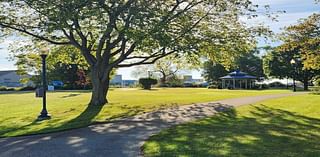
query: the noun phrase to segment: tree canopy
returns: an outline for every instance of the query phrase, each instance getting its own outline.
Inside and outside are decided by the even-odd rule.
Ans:
[[[320,68],[320,14],[312,14],[312,15],[305,19],[301,19],[298,24],[287,27],[281,37],[284,43],[280,46],[278,48],[279,51],[298,51],[299,53],[292,57],[295,58],[300,58],[302,61],[304,70],[305,69],[310,69],[319,70]]]
[[[307,90],[308,88],[308,82],[320,74],[320,14],[313,14],[307,18],[299,20],[298,24],[289,26],[285,28],[284,32],[280,35],[280,39],[284,42],[279,46],[274,48],[269,51],[264,58],[264,67],[265,73],[269,76],[280,78],[293,78],[294,75],[296,75],[296,79],[304,83],[304,89]],[[297,64],[291,65],[290,62],[293,58]]]
[[[231,70],[239,70],[247,73],[254,76],[261,77],[265,76],[264,72],[263,71],[263,63],[262,59],[258,55],[258,50],[257,48],[255,49],[250,51],[249,53],[243,54],[235,59],[233,63],[229,66],[224,66],[222,63],[210,61],[206,61],[203,65],[204,70],[203,71],[202,76],[209,82],[218,82],[219,78],[224,76],[228,74]]]
[[[60,0],[56,1],[46,0],[42,1],[34,0],[5,0],[0,2],[0,29],[6,35],[17,33],[25,35],[32,38],[33,42],[47,42],[56,45],[71,45],[79,50],[89,66],[93,85],[93,91],[90,104],[100,105],[107,103],[106,96],[108,90],[111,70],[117,68],[145,64],[151,64],[163,57],[173,54],[196,60],[203,54],[213,59],[222,59],[226,62],[251,47],[256,34],[265,31],[262,27],[249,27],[239,20],[239,16],[256,16],[255,11],[257,7],[248,0],[130,0],[114,0],[110,1],[100,0]]]
[[[299,59],[301,58],[296,58],[296,57],[300,55],[299,51],[276,51],[279,49],[276,48],[269,50],[269,52],[264,56],[263,61],[263,67],[266,75],[270,77],[281,78],[293,78],[295,75],[295,79],[300,81],[304,83],[304,89],[308,91],[308,85],[311,80],[320,75],[320,70],[308,69],[304,68],[303,60]],[[296,63],[293,66],[290,62],[290,61],[295,58]]]

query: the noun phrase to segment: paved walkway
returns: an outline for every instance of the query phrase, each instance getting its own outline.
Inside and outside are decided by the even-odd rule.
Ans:
[[[136,157],[140,155],[140,148],[145,140],[151,135],[157,133],[162,129],[170,127],[170,126],[213,115],[226,107],[234,107],[247,104],[255,103],[263,100],[296,95],[305,93],[291,93],[289,94],[280,94],[260,96],[230,99],[208,103],[199,104],[195,104],[184,106],[175,107],[159,111],[144,114],[118,120],[104,124],[99,124],[79,129],[72,130],[42,135],[8,138],[4,138],[0,139],[0,157],[79,157]]]

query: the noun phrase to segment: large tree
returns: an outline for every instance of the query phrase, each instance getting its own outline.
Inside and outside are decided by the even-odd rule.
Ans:
[[[56,47],[52,49],[50,54],[47,59],[47,65],[48,81],[57,80],[61,80],[67,85],[74,88],[78,85],[76,83],[79,79],[77,73],[79,71],[84,71],[88,75],[88,65],[81,54],[79,50],[73,47],[69,46],[62,46],[60,47]],[[40,82],[41,58],[36,52],[33,52],[34,47],[33,49],[32,45],[26,44],[25,46],[15,47],[11,50],[11,56],[10,58],[16,62],[15,65],[17,66],[19,75],[25,75],[29,73],[34,74],[33,78],[29,78],[37,84],[41,83]],[[22,53],[16,53],[20,51]]]
[[[296,79],[304,83],[304,90],[308,90],[308,82],[318,75],[320,75],[320,14],[313,14],[307,18],[299,20],[297,24],[289,26],[285,28],[283,33],[280,34],[280,38],[283,42],[281,45],[273,49],[265,56],[264,61],[264,68],[267,75],[276,77],[281,78],[293,78],[293,75],[296,74]],[[290,65],[290,61],[293,59],[297,61],[295,65]]]
[[[154,64],[150,65],[146,65],[138,66],[132,71],[132,75],[135,77],[145,77],[149,75],[153,75],[151,76],[154,77],[159,78],[160,82],[160,86],[167,86],[170,80],[175,81],[175,78],[177,78],[178,73],[184,70],[188,70],[195,69],[197,68],[197,64],[193,63],[190,63],[187,59],[173,56],[167,56],[156,61]]]
[[[251,16],[257,7],[248,0],[107,0],[59,0],[55,1],[47,0],[4,0],[0,2],[0,30],[9,36],[16,32],[32,37],[33,42],[47,42],[56,45],[71,45],[79,50],[90,67],[93,89],[90,104],[95,105],[101,105],[108,102],[106,98],[109,86],[110,74],[112,69],[144,64],[151,64],[161,58],[171,54],[190,56],[194,55],[199,56],[199,52],[216,56],[228,57],[228,55],[234,56],[239,49],[246,48],[250,45],[253,33],[258,29],[247,27],[239,21],[239,16]]]
[[[320,70],[310,69],[308,69],[304,68],[303,60],[299,59],[300,51],[279,51],[278,47],[273,49],[270,49],[264,57],[263,60],[263,66],[265,74],[268,76],[274,77],[282,79],[283,78],[292,78],[295,76],[296,80],[303,82],[304,86],[304,90],[308,90],[308,83],[315,77],[320,75]],[[297,60],[295,65],[291,65],[290,62],[293,59]]]
[[[290,27],[285,28],[285,31],[281,34],[281,38],[284,43],[280,46],[278,47],[278,51],[295,51],[299,52],[294,56],[293,57],[299,58],[302,60],[303,68],[309,70],[320,70],[320,15],[319,13],[317,14],[313,14],[307,18],[299,20],[298,24],[289,26]]]
[[[209,82],[218,82],[219,78],[223,76],[227,75],[230,70],[240,70],[254,76],[260,77],[264,77],[265,76],[263,70],[263,63],[262,59],[259,55],[258,57],[259,49],[253,49],[253,50],[241,55],[241,56],[236,57],[233,62],[229,65],[224,65],[223,63],[211,61],[206,61],[203,65],[203,71],[202,76]]]

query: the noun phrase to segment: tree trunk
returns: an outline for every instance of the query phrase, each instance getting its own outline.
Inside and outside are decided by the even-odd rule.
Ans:
[[[166,83],[166,77],[167,77],[165,73],[164,72],[160,72],[162,73],[162,76],[160,80],[160,85],[165,85]]]
[[[303,82],[304,86],[304,90],[307,91],[308,91],[308,79],[306,78],[305,77]]]
[[[309,75],[308,71],[304,71],[304,76],[303,80],[304,88],[305,91],[308,91],[308,82],[309,78],[308,80]]]
[[[92,90],[92,94],[90,102],[90,105],[105,105],[107,102],[108,104],[107,95],[109,87],[109,78],[110,72],[106,72],[106,74],[104,70],[97,70],[96,68],[92,68],[91,79],[93,88]],[[105,78],[103,76],[105,75],[109,75]]]

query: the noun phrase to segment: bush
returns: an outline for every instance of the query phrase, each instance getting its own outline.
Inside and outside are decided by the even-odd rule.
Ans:
[[[317,78],[314,83],[315,86],[320,86],[320,78]]]
[[[20,91],[32,91],[36,89],[35,87],[27,86],[25,87],[23,87],[18,90]]]
[[[320,95],[320,86],[317,86],[312,89],[312,94],[319,95]]]
[[[251,88],[254,89],[258,89],[256,90],[263,89],[267,89],[270,87],[266,84],[254,84],[256,85]]]
[[[273,82],[269,84],[269,87],[276,88],[286,88],[286,84],[284,84],[280,82]]]
[[[7,88],[2,86],[0,86],[0,91],[7,91]]]
[[[7,88],[6,92],[7,91],[14,91],[16,89],[12,88]]]
[[[151,89],[151,86],[157,84],[157,80],[152,78],[140,78],[139,81],[140,84],[142,85],[143,89]]]
[[[0,89],[0,91],[14,91],[14,88],[9,88],[1,86]]]
[[[208,89],[222,89],[222,87],[221,82],[213,81],[215,82],[211,82],[210,85],[207,86]]]

